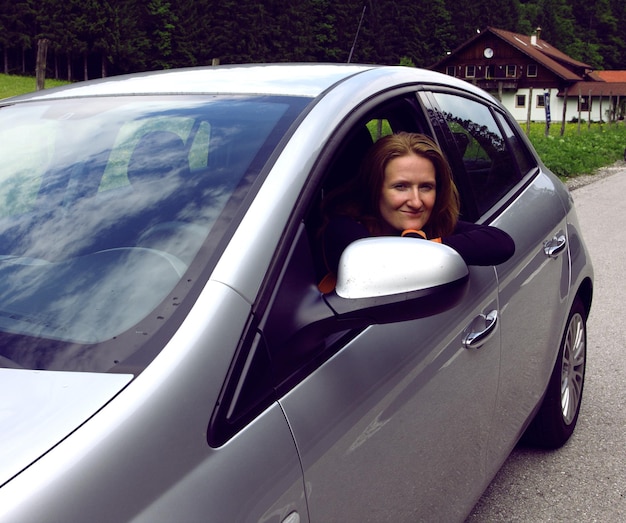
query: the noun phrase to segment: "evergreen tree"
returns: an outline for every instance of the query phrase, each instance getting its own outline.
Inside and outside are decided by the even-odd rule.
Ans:
[[[210,36],[206,30],[204,22],[210,9],[209,3],[205,0],[180,0],[172,6],[176,19],[172,33],[172,67],[184,67],[211,64],[211,58],[209,54]]]
[[[49,38],[54,60],[54,71],[58,77],[58,57],[67,57],[67,78],[73,79],[73,66],[83,61],[83,77],[153,69],[210,64],[215,57],[222,63],[302,61],[372,63],[429,66],[488,26],[529,34],[542,27],[541,37],[571,56],[595,67],[626,69],[626,2],[618,0],[433,0],[424,3],[413,0],[269,0],[262,2],[253,0],[0,0],[0,43],[4,71],[26,71],[33,74],[37,38]]]
[[[178,19],[170,3],[166,0],[147,0],[143,10],[142,16],[145,30],[148,36],[150,47],[146,57],[147,67],[152,70],[161,69],[166,69],[171,67],[171,57],[173,53],[173,35]]]
[[[26,58],[28,50],[32,52],[36,47],[35,38],[37,32],[36,27],[36,12],[33,6],[33,0],[10,0],[2,6],[2,16],[7,32],[3,37],[5,44],[5,49],[9,51],[13,50],[19,53],[19,69],[22,74],[25,74],[27,70]],[[4,69],[9,69],[8,62]],[[31,61],[34,67],[34,60]]]
[[[612,14],[615,20],[613,31],[605,36],[604,40],[609,42],[610,49],[607,49],[604,64],[607,69],[626,69],[626,2],[623,0],[610,0],[610,6]]]
[[[13,26],[13,21],[11,15],[11,7],[14,5],[12,0],[0,0],[0,48],[2,49],[3,61],[3,68],[4,74],[9,74],[9,50],[13,40],[12,36]]]
[[[122,73],[145,70],[147,66],[147,55],[150,50],[150,42],[140,22],[138,0],[109,0],[106,4],[106,16],[108,21],[105,28],[104,39],[97,43],[103,57],[113,73]]]
[[[433,0],[419,10],[413,25],[411,37],[409,41],[411,51],[409,56],[416,66],[427,67],[445,57],[447,52],[451,51],[450,44],[454,37],[455,30],[450,13],[445,6],[445,0]]]
[[[581,31],[581,40],[582,44],[581,53],[590,64],[598,68],[602,68],[605,62],[614,63],[619,61],[620,45],[618,41],[621,37],[617,30],[618,20],[613,14],[609,0],[597,0],[593,2],[578,0],[570,0],[577,24]]]

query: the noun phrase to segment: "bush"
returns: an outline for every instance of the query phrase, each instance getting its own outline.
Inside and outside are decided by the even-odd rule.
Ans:
[[[564,135],[560,136],[560,124],[551,126],[549,136],[545,136],[545,123],[532,123],[530,129],[529,138],[545,164],[551,171],[563,178],[593,173],[597,169],[614,163],[619,160],[623,159],[626,146],[626,127],[623,123],[605,124],[592,124],[588,129],[586,125],[581,127],[578,133],[578,123],[567,123]]]

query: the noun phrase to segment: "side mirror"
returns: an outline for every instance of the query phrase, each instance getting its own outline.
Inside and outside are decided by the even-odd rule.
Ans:
[[[290,270],[286,271],[278,288],[272,314],[262,327],[265,342],[274,348],[282,367],[276,372],[286,378],[301,364],[302,358],[324,350],[329,336],[354,329],[363,329],[375,324],[385,324],[431,316],[451,309],[460,302],[468,289],[469,271],[459,254],[449,247],[432,242],[413,238],[384,237],[359,240],[350,245],[344,252],[340,261],[338,281],[335,291],[322,295],[312,283],[312,256],[304,227],[302,227],[287,265]]]
[[[327,302],[340,319],[361,318],[372,323],[387,323],[429,316],[454,307],[462,298],[466,290],[469,270],[458,253],[445,245],[413,238],[387,237],[376,237],[356,241],[345,250],[340,261],[335,292],[326,296]]]
[[[359,240],[349,245],[341,257],[339,266],[336,291],[341,298],[352,299],[381,297],[427,290],[458,281],[467,277],[470,272],[458,253],[445,245],[413,238],[389,237],[379,237]]]

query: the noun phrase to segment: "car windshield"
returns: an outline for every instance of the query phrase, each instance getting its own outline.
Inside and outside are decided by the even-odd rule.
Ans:
[[[200,288],[218,254],[217,248],[235,218],[243,198],[294,119],[309,101],[303,98],[190,96],[136,97],[55,100],[8,105],[0,109],[0,366],[40,369],[106,371],[125,364],[133,354],[138,371],[148,360],[135,355],[143,346],[162,347],[177,327],[175,311]]]

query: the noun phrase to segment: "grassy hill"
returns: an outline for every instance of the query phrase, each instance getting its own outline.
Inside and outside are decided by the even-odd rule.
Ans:
[[[33,77],[29,77],[10,75],[0,74],[0,99],[21,94],[32,92],[36,90],[36,79]],[[49,88],[67,84],[70,82],[51,79],[46,79],[44,87]]]

